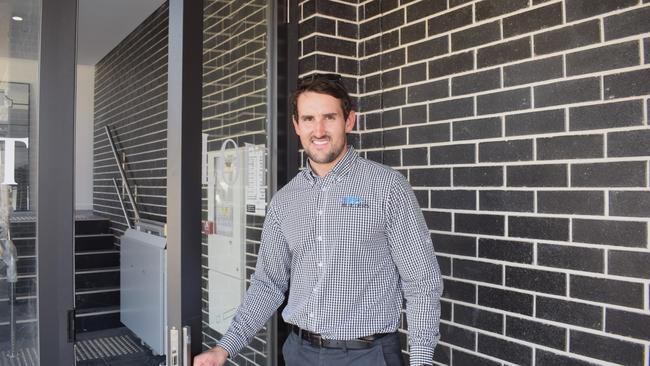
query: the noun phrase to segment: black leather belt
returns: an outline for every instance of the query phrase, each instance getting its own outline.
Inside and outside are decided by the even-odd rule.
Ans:
[[[302,329],[295,325],[290,325],[292,331],[298,335],[302,339],[307,341],[311,345],[315,347],[322,348],[356,349],[364,349],[372,347],[374,341],[387,335],[390,333],[381,333],[350,340],[335,340],[322,338],[320,334],[315,333]]]

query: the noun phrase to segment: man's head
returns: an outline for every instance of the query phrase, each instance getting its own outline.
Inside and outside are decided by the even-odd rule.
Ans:
[[[355,123],[355,115],[350,97],[341,81],[340,76],[332,74],[314,74],[301,79],[292,99],[294,128],[301,141],[303,147],[310,160],[312,168],[318,175],[324,175],[341,159],[347,150],[346,134],[352,131]]]

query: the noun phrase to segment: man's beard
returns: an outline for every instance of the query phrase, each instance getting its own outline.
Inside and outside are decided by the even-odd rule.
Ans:
[[[340,146],[332,146],[331,150],[323,155],[323,154],[312,153],[310,149],[305,149],[305,152],[311,161],[320,164],[328,164],[336,160],[336,158],[344,151],[345,144],[341,144]],[[330,142],[331,144],[331,139]]]

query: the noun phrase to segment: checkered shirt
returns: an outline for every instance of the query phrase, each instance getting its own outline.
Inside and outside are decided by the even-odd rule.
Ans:
[[[233,357],[250,341],[282,303],[291,281],[288,303],[282,314],[285,321],[321,335],[327,339],[347,340],[379,333],[395,332],[400,324],[400,311],[405,297],[409,337],[411,365],[430,364],[439,335],[441,278],[429,232],[411,187],[401,174],[383,165],[362,158],[349,146],[347,153],[325,177],[318,177],[308,166],[274,196],[267,212],[256,269],[249,288],[231,326],[219,343]]]

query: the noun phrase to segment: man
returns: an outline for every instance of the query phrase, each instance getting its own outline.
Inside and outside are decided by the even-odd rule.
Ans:
[[[244,347],[282,303],[290,281],[289,299],[282,315],[293,330],[282,348],[288,366],[402,365],[401,350],[398,333],[403,296],[406,300],[411,366],[432,364],[433,351],[439,337],[440,297],[442,284],[429,233],[411,187],[402,175],[388,167],[362,158],[346,141],[346,135],[353,130],[356,119],[351,100],[338,75],[316,74],[302,79],[293,97],[293,125],[308,158],[307,167],[273,197],[266,216],[256,270],[246,295],[229,329],[216,347],[196,357],[193,366],[221,366]]]

